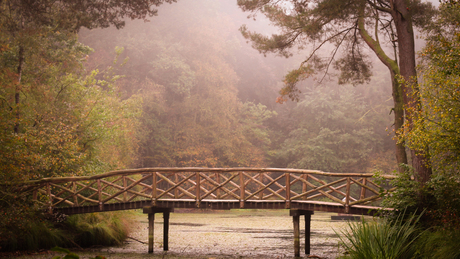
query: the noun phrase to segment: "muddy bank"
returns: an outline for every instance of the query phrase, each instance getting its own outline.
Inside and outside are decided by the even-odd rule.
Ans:
[[[147,254],[148,249],[147,245],[129,238],[122,247],[96,248],[76,252],[83,258],[87,258],[99,255],[114,259],[121,258],[293,258],[293,223],[288,210],[232,210],[230,211],[179,211],[171,214],[170,225],[169,252],[163,252],[163,221],[162,214],[156,214],[155,229],[154,256]],[[334,230],[339,232],[347,226],[345,222],[330,220],[331,216],[336,214],[317,212],[312,216],[311,229],[311,254],[324,258],[335,258],[339,256],[338,242],[339,240]],[[148,226],[147,215],[137,212],[133,215],[134,223],[130,237],[146,243],[148,239]],[[301,217],[301,247],[304,243],[303,217]],[[45,257],[37,256],[36,258],[52,258],[52,256]]]

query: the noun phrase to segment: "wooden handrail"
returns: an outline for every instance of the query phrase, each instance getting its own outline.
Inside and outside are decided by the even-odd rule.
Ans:
[[[197,208],[204,202],[217,201],[215,202],[239,203],[239,208],[245,208],[249,204],[265,202],[266,203],[281,202],[285,208],[290,208],[293,203],[318,201],[319,199],[335,206],[340,206],[348,213],[353,206],[364,205],[382,198],[377,189],[382,187],[372,181],[373,174],[349,173],[330,173],[314,170],[270,168],[167,168],[148,168],[114,171],[98,175],[79,177],[46,178],[38,180],[17,183],[18,189],[37,200],[37,193],[48,198],[47,205],[49,212],[56,208],[91,206],[97,206],[100,211],[105,211],[105,206],[140,201],[147,201],[154,205],[159,202],[164,201],[193,202]],[[396,178],[391,175],[385,175],[381,178],[390,179]],[[385,194],[395,189],[386,187]],[[366,198],[366,191],[373,194]]]
[[[157,168],[149,168],[131,169],[112,171],[96,175],[88,176],[60,177],[44,178],[37,180],[33,180],[18,182],[13,182],[1,183],[1,185],[20,185],[41,184],[49,182],[58,183],[74,181],[95,180],[115,176],[129,175],[142,173],[163,172],[214,172],[218,173],[239,172],[252,172],[267,173],[272,172],[317,175],[327,176],[348,177],[372,177],[375,175],[371,173],[341,173],[325,172],[317,170],[296,169],[286,168],[249,168],[245,167],[231,168],[214,168],[192,167],[185,167],[181,168],[175,167],[159,167]],[[388,179],[393,179],[398,176],[392,175],[380,175],[381,178]]]

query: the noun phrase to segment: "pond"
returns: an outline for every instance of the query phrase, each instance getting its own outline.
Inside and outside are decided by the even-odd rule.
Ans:
[[[108,259],[129,258],[254,258],[294,258],[293,224],[292,219],[289,215],[289,210],[240,210],[218,211],[188,210],[178,210],[170,215],[169,252],[163,252],[163,219],[162,214],[155,214],[154,254],[148,254],[148,224],[147,215],[136,211],[132,216],[135,220],[130,237],[122,247],[111,247],[86,249],[82,251],[75,251],[82,258],[87,258],[99,255],[104,256]],[[347,227],[347,223],[343,221],[331,221],[331,216],[338,214],[330,213],[316,212],[312,215],[311,230],[311,255],[318,256],[312,258],[336,258],[340,255],[338,243],[339,239],[335,232],[339,233]],[[304,240],[304,227],[303,217],[301,217],[301,256],[306,257],[303,250]],[[51,256],[40,258],[51,258]]]

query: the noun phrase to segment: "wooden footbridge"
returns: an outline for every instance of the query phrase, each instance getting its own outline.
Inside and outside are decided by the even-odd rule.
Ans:
[[[390,185],[377,183],[372,174],[348,173],[329,173],[313,170],[269,168],[143,168],[137,169],[114,171],[98,175],[79,177],[46,178],[19,184],[17,190],[24,195],[29,195],[39,204],[46,208],[51,213],[60,212],[66,215],[121,210],[138,209],[142,208],[149,218],[149,252],[153,252],[153,223],[155,213],[164,213],[164,250],[168,250],[169,214],[177,208],[192,208],[221,210],[234,209],[290,209],[290,214],[293,218],[295,255],[300,256],[299,217],[305,214],[305,253],[310,254],[310,219],[314,211],[321,211],[363,215],[373,214],[379,210],[379,200],[388,193],[394,190]],[[381,179],[390,179],[395,177],[383,175]]]

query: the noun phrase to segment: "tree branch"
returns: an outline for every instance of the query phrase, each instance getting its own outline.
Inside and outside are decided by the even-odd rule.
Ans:
[[[318,47],[314,49],[308,58],[301,63],[300,67],[301,67],[311,59],[316,52],[317,51],[327,42],[328,42],[338,36],[345,32],[348,33],[352,28],[353,30],[354,26],[345,29],[335,34],[323,41],[321,43]],[[341,43],[343,41],[342,39]]]
[[[341,40],[334,51],[326,67],[326,71],[324,72],[323,76],[319,82],[320,84],[323,81],[328,72],[328,70],[331,64],[334,59],[335,55],[336,55],[338,50],[343,42],[347,35],[354,27],[353,27],[349,29],[342,38]]]
[[[380,11],[387,13],[391,13],[391,9],[389,8],[390,7],[386,8],[382,6],[380,6],[372,2],[372,0],[366,0],[367,2],[368,3],[374,8]],[[379,3],[382,3],[380,0]]]

